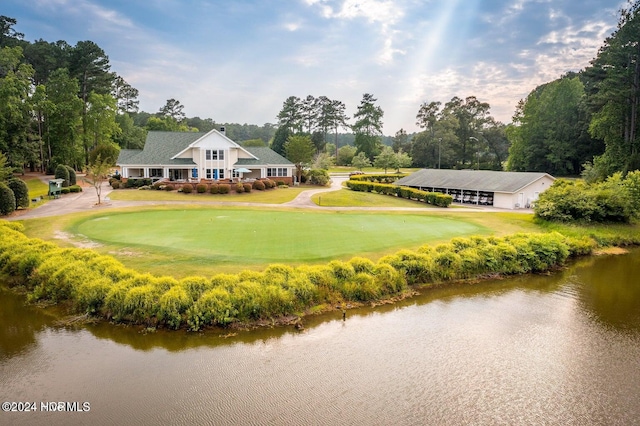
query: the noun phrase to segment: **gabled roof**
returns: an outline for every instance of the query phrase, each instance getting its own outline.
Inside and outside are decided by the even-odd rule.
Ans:
[[[205,136],[215,131],[206,133],[200,132],[178,132],[152,131],[147,134],[144,150],[121,150],[116,165],[181,165],[191,166],[196,164],[191,158],[175,158],[179,153],[183,152]],[[294,165],[290,161],[269,148],[265,147],[242,147],[223,135],[233,146],[244,151],[254,158],[240,158],[234,165],[239,166],[266,165],[272,164],[279,165]]]
[[[284,157],[267,147],[248,147],[243,148],[257,159],[247,158],[239,158],[235,164],[237,166],[266,165],[293,165],[293,163]]]
[[[536,172],[512,172],[477,170],[453,170],[431,169],[423,169],[414,173],[395,182],[395,185],[417,187],[426,187],[471,190],[490,192],[495,192],[514,193],[536,181],[546,176],[553,180],[556,180],[552,176],[546,173]]]
[[[196,164],[190,159],[186,158],[172,159],[173,156],[206,134],[201,132],[178,132],[152,131],[147,134],[144,150],[122,150],[116,163],[119,165],[125,165],[129,164],[138,165],[173,165],[191,165]]]

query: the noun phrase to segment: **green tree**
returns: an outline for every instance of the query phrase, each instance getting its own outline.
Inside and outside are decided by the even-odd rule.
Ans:
[[[408,135],[406,130],[402,129],[398,130],[393,138],[392,147],[395,152],[399,152],[400,150],[407,151],[411,149],[411,143]]]
[[[69,74],[79,82],[79,90],[78,95],[82,101],[82,135],[84,151],[84,163],[88,162],[89,151],[91,146],[90,138],[91,138],[90,126],[88,114],[89,106],[89,97],[92,92],[100,95],[109,94],[112,89],[112,83],[115,76],[110,71],[110,66],[108,57],[103,50],[98,45],[91,41],[80,41],[71,49],[69,59]]]
[[[17,23],[16,19],[5,16],[0,14],[0,47],[13,47],[19,44],[22,39],[24,38],[24,34],[18,32],[13,28]]]
[[[90,144],[84,150],[91,151],[100,145],[105,145],[113,143],[114,136],[120,133],[121,130],[116,121],[116,114],[117,108],[116,99],[109,94],[102,95],[92,92],[89,96],[88,100],[87,119],[86,129],[89,137],[85,138],[85,142]]]
[[[310,163],[315,152],[315,148],[312,143],[310,137],[306,135],[291,135],[288,139],[285,145],[285,150],[286,158],[295,164],[297,176],[297,182],[300,182],[303,168]]]
[[[185,119],[186,115],[183,111],[184,107],[178,100],[172,98],[172,99],[167,100],[165,105],[159,109],[159,113],[161,117],[165,118],[169,118],[177,123],[181,123]]]
[[[339,148],[336,163],[341,166],[351,165],[353,159],[356,154],[357,149],[353,146],[349,145],[346,145]]]
[[[475,96],[470,96],[463,100],[461,98],[455,97],[445,104],[442,113],[443,117],[451,115],[457,119],[457,126],[455,130],[456,139],[452,141],[451,147],[455,154],[456,161],[460,167],[472,166],[477,152],[482,149],[483,140],[477,137],[490,117],[489,113],[490,105],[479,101]]]
[[[530,93],[525,101],[519,103],[513,122],[514,126],[509,128],[507,135],[511,144],[507,166],[508,170],[523,171],[542,171],[557,175],[578,175],[584,162],[590,160],[598,151],[597,145],[587,132],[587,116],[584,86],[578,77],[567,76],[541,86]]]
[[[362,170],[367,167],[371,167],[371,162],[364,152],[359,152],[358,154],[354,156],[351,162],[351,165],[355,168],[359,170]]]
[[[112,166],[110,159],[103,159],[98,155],[94,161],[87,165],[85,179],[85,181],[92,185],[95,189],[98,200],[97,204],[101,205],[101,193],[103,184],[106,180],[109,172]]]
[[[293,133],[298,133],[302,132],[304,121],[303,103],[297,96],[289,96],[284,102],[281,110],[277,116],[279,128],[284,127]]]
[[[355,140],[354,145],[357,149],[358,153],[362,152],[370,159],[374,158],[380,151],[381,143],[380,138],[382,134],[382,119],[384,112],[380,107],[375,105],[376,100],[371,94],[365,93],[354,115],[355,122],[352,128],[355,134]]]
[[[82,141],[79,134],[82,124],[83,101],[77,97],[78,81],[70,77],[66,69],[62,68],[53,72],[46,87],[46,97],[50,104],[50,108],[46,111],[45,121],[46,125],[44,137],[49,155],[49,163],[60,164],[83,164],[82,157]]]
[[[5,47],[0,50],[0,68],[2,72],[0,78],[0,151],[5,152],[11,165],[22,166],[26,162],[32,162],[38,159],[38,146],[34,139],[31,125],[32,121],[31,92],[31,79],[33,75],[33,69],[30,65],[22,63],[22,49],[18,47]]]
[[[277,153],[281,155],[285,155],[285,146],[287,141],[292,134],[291,129],[285,125],[281,125],[277,130],[275,134],[271,143],[271,149]]]
[[[379,154],[375,158],[374,165],[375,167],[384,169],[385,175],[388,169],[393,168],[397,168],[399,167],[396,154],[390,146],[384,146]]]
[[[112,95],[116,100],[118,106],[118,110],[122,113],[128,114],[139,111],[139,103],[138,99],[139,91],[130,85],[121,77],[116,76],[113,83]]]
[[[400,172],[400,168],[410,167],[412,165],[413,159],[408,155],[410,154],[406,153],[401,149],[396,153],[395,152],[396,160],[396,168],[398,173]]]
[[[135,125],[132,117],[128,113],[116,114],[115,120],[121,130],[115,133],[113,139],[122,149],[143,149],[146,138],[146,130],[143,128]]]
[[[244,147],[266,147],[267,145],[262,139],[258,138],[256,139],[251,139],[243,141],[241,144]]]
[[[603,169],[600,174],[609,175],[616,171],[632,171],[640,168],[640,152],[639,121],[640,107],[640,44],[637,39],[640,32],[640,1],[635,1],[621,11],[617,30],[605,40],[591,66],[585,70],[585,79],[588,85],[589,105],[593,114],[589,128],[590,135],[605,142],[606,148],[602,159],[594,159],[594,166]]]

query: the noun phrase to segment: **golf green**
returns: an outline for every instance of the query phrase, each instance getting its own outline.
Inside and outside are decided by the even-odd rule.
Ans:
[[[185,255],[210,261],[251,263],[274,262],[312,262],[370,253],[377,253],[404,248],[414,248],[431,241],[448,239],[456,236],[487,233],[487,229],[473,223],[420,213],[376,213],[284,211],[245,209],[177,209],[173,210],[152,210],[96,216],[78,221],[69,229],[72,233],[85,236],[91,240],[118,247],[135,247],[150,253]]]

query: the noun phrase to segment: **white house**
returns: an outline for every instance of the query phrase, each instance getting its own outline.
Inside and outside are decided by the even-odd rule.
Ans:
[[[220,180],[238,178],[250,178],[254,179],[265,178],[291,183],[295,165],[268,147],[243,147],[228,138],[222,129],[206,133],[188,132],[169,132],[149,131],[143,150],[121,150],[116,164],[120,169],[123,178],[150,178],[154,180],[165,179],[176,181]]]
[[[489,205],[496,207],[508,209],[529,208],[534,201],[538,199],[539,195],[553,184],[555,178],[546,173],[530,172],[510,172],[479,170],[458,170],[422,169],[395,182],[396,185],[412,187],[432,192],[439,192],[453,195],[454,202]]]

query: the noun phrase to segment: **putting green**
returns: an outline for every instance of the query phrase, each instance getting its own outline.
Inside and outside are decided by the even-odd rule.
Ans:
[[[414,248],[431,241],[448,239],[456,236],[487,233],[488,229],[479,225],[460,220],[419,213],[387,213],[317,212],[228,209],[153,210],[95,216],[76,222],[69,230],[75,234],[80,234],[92,240],[117,247],[136,247],[143,251],[168,255],[190,256],[212,262],[266,263],[273,262],[313,262],[371,253],[377,253],[404,248]]]

